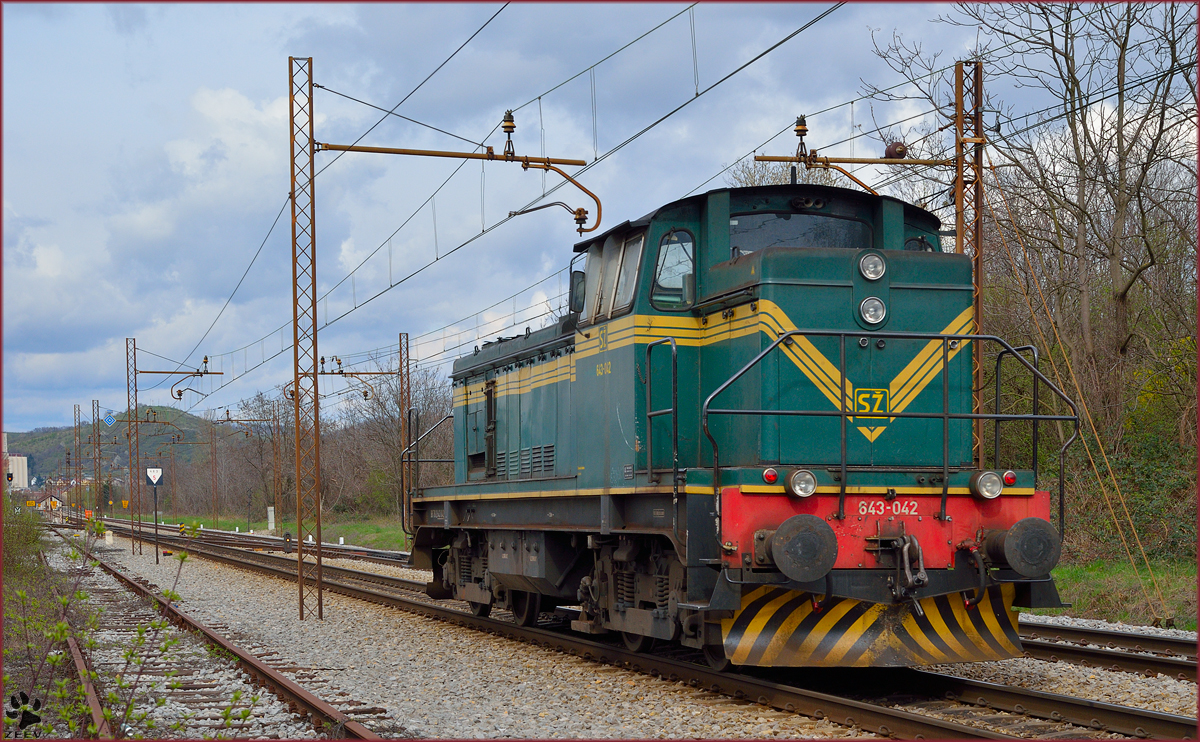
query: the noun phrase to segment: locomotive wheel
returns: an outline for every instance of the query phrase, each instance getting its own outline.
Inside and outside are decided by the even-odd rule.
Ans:
[[[468,601],[469,606],[472,614],[478,617],[488,617],[492,608],[492,603],[479,603],[471,601]]]
[[[536,625],[540,610],[542,596],[538,593],[514,590],[509,594],[515,621],[518,625],[528,627]]]
[[[705,658],[712,669],[718,672],[726,672],[732,668],[732,663],[726,656],[722,645],[711,645],[705,644],[702,650]]]
[[[654,645],[655,641],[653,637],[627,632],[622,632],[622,638],[625,645],[631,652],[644,653],[650,651]]]

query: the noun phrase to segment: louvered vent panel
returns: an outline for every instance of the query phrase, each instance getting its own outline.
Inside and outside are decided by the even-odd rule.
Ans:
[[[511,479],[517,478],[519,474],[519,469],[520,457],[517,451],[510,451],[507,458],[508,464],[508,468],[507,477]]]

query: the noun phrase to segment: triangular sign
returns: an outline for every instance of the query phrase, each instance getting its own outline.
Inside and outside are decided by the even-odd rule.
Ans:
[[[152,485],[157,485],[161,479],[163,471],[162,468],[156,467],[148,467],[146,470],[148,482]]]

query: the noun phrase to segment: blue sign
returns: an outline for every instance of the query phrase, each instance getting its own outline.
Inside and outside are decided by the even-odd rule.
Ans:
[[[110,427],[115,424],[116,421],[112,414],[107,415],[104,419],[105,424]]]

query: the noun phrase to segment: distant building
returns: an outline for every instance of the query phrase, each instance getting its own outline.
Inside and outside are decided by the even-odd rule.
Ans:
[[[0,452],[8,462],[6,471],[13,474],[10,489],[14,490],[27,489],[29,485],[28,464],[28,457],[10,454],[8,444],[7,433],[0,433]]]
[[[56,511],[64,507],[66,503],[59,494],[44,493],[36,499],[37,509],[44,511]]]
[[[12,473],[11,489],[16,490],[21,490],[29,488],[28,457],[15,455],[7,455],[7,460],[8,464],[7,471]]]

